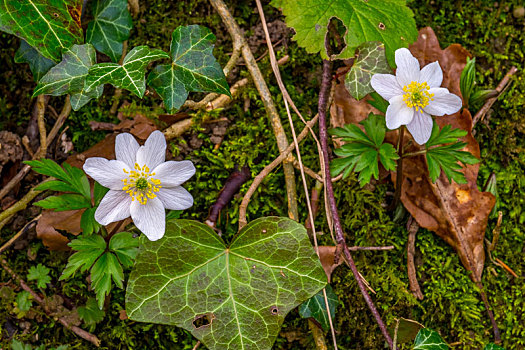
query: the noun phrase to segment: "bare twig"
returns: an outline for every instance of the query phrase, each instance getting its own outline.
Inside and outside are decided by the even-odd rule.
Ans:
[[[295,144],[290,144],[287,149],[283,152],[273,161],[264,168],[254,179],[248,190],[244,196],[242,201],[239,207],[239,230],[247,224],[246,213],[249,202],[253,194],[257,188],[267,175],[281,163],[284,159],[288,157],[290,153],[294,150]],[[318,114],[313,119],[309,121],[307,127],[305,127],[297,137],[298,142],[302,141],[307,135],[309,131],[308,127],[312,127],[316,123],[318,119]]]
[[[483,286],[482,282],[476,282],[476,284],[480,290],[480,294],[493,328],[494,338],[494,343],[496,344],[500,344],[501,342],[501,336],[500,331],[494,317],[494,315],[490,307],[490,305]]]
[[[415,240],[419,225],[413,217],[410,217],[407,225],[408,227],[408,232],[407,255],[407,267],[410,289],[412,293],[418,300],[422,300],[423,296],[422,292],[418,283],[415,265],[414,259],[415,253]]]
[[[6,250],[13,244],[25,233],[34,226],[42,215],[43,214],[39,214],[39,215],[24,225],[24,227],[12,237],[4,244],[0,247],[0,254],[1,254]]]
[[[387,210],[391,210],[391,211],[395,209],[399,203],[401,195],[403,180],[403,146],[405,126],[403,124],[400,129],[398,138],[397,151],[399,155],[399,159],[397,160],[396,177],[396,186],[393,201],[389,206]]]
[[[504,77],[497,86],[495,90],[498,92],[498,96],[487,99],[481,109],[477,112],[473,118],[472,125],[473,130],[479,120],[483,120],[484,117],[491,107],[499,97],[509,82],[511,77],[517,72],[517,68],[513,65]]]
[[[199,342],[198,340],[195,346],[194,346],[192,350],[196,350],[200,347],[201,343],[200,339]]]
[[[128,4],[131,11],[132,16],[135,17],[139,14],[140,10],[139,0],[128,0]]]
[[[66,119],[69,115],[71,111],[71,107],[69,95],[68,95],[65,102],[62,110],[55,124],[47,136],[47,142],[51,143],[57,135],[59,130],[62,126]],[[2,198],[10,192],[16,184],[18,184],[29,172],[31,168],[29,165],[25,165],[0,191],[0,199]],[[38,155],[40,152],[40,147],[35,154]],[[36,159],[35,157],[32,159]]]
[[[327,60],[323,60],[323,70],[321,86],[321,90],[319,96],[319,132],[323,156],[325,179],[325,191],[328,198],[328,203],[332,216],[337,244],[341,246],[346,259],[358,284],[360,290],[366,302],[381,330],[390,348],[393,348],[393,343],[389,333],[376,308],[360,276],[350,252],[347,247],[341,223],[339,218],[338,211],[333,191],[332,182],[326,179],[330,179],[330,173],[328,147],[328,140],[326,114],[327,104],[329,97],[331,82],[331,77],[332,63]]]
[[[23,197],[18,201],[7,209],[0,213],[0,231],[4,227],[8,220],[15,214],[20,211],[25,209],[32,200],[39,194],[44,191],[36,190],[34,189],[39,185],[52,180],[52,178],[48,178],[35,186]]]
[[[45,157],[47,150],[47,144],[48,146],[47,137],[47,133],[45,125],[45,111],[46,107],[45,100],[45,95],[39,95],[36,102],[37,106],[37,121],[39,130],[40,138],[40,146],[39,150],[36,154],[36,157],[39,158]]]
[[[251,51],[245,40],[244,35],[223,0],[210,0],[210,2],[221,17],[228,31],[234,42],[234,47],[237,45],[241,46],[242,55],[256,87],[261,97],[274,132],[279,150],[282,153],[288,148],[289,144],[280,119],[279,115],[268,87]],[[288,202],[288,209],[291,219],[298,220],[297,198],[295,180],[294,170],[291,159],[286,159],[283,164]]]
[[[25,281],[12,270],[5,259],[1,259],[0,264],[4,270],[10,274],[20,285],[24,290],[31,294],[33,298],[43,309],[48,316],[54,317],[58,317],[60,323],[80,337],[90,342],[97,347],[101,346],[100,345],[100,340],[94,335],[76,326],[70,324],[65,317],[58,316],[53,314],[49,309],[46,304],[45,300],[42,298],[25,283]]]

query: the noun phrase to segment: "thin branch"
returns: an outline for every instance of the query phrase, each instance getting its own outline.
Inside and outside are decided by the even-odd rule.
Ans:
[[[68,329],[70,330],[80,337],[90,342],[97,347],[101,346],[100,345],[100,340],[94,335],[86,331],[79,327],[70,324],[65,317],[59,316],[50,311],[46,304],[45,300],[42,298],[25,283],[25,281],[12,270],[5,259],[1,259],[0,264],[4,270],[10,274],[20,285],[23,289],[32,295],[34,300],[39,304],[48,316],[56,318],[58,317],[58,321]]]
[[[479,120],[483,120],[484,117],[489,110],[502,93],[509,82],[511,77],[517,72],[517,68],[513,65],[504,77],[497,86],[495,90],[499,93],[497,96],[487,99],[481,109],[477,112],[473,118],[472,125],[473,130]]]
[[[36,102],[37,106],[37,121],[39,130],[40,138],[40,147],[36,155],[37,158],[41,158],[45,157],[47,150],[48,144],[47,137],[47,133],[45,123],[45,111],[46,107],[45,100],[45,95],[39,95]]]
[[[419,300],[423,300],[423,295],[420,287],[418,283],[416,271],[414,258],[415,254],[415,240],[419,225],[413,217],[410,217],[407,225],[408,227],[408,232],[407,255],[407,270],[409,282],[410,289],[413,295]]]
[[[397,161],[396,176],[396,186],[393,200],[387,210],[394,210],[399,203],[401,195],[403,180],[403,144],[405,127],[406,126],[402,125],[399,132],[399,136],[398,141],[397,150],[399,157]]]
[[[39,214],[39,215],[24,225],[24,227],[10,239],[4,244],[0,247],[0,254],[1,254],[5,251],[12,245],[25,233],[35,225],[42,215],[43,214]]]
[[[287,137],[282,125],[279,115],[268,87],[251,51],[240,28],[231,14],[223,0],[210,0],[210,2],[221,17],[228,31],[234,42],[234,47],[238,44],[241,48],[244,60],[262,100],[274,132],[279,150],[282,154],[289,146]],[[297,198],[294,169],[290,159],[286,159],[283,163],[283,167],[285,179],[288,202],[288,211],[292,219],[298,220]]]
[[[323,69],[321,87],[318,106],[319,116],[319,133],[323,155],[325,178],[325,189],[328,199],[328,203],[332,216],[337,243],[342,249],[346,259],[358,284],[360,290],[366,302],[381,330],[390,348],[393,348],[393,343],[389,333],[376,308],[360,276],[354,261],[346,244],[343,231],[338,212],[331,181],[327,181],[330,177],[330,173],[328,147],[328,141],[326,113],[331,84],[331,79],[332,63],[327,60],[323,60]]]
[[[65,102],[62,110],[55,124],[50,132],[47,136],[47,142],[51,143],[57,135],[59,130],[62,126],[66,119],[69,115],[71,111],[71,107],[69,95],[68,95]],[[31,169],[30,165],[25,165],[0,191],[0,200],[11,191],[14,187],[17,184],[28,174]],[[40,147],[35,154],[36,155],[40,154]],[[37,159],[36,156],[32,159]]]
[[[254,179],[248,190],[244,196],[242,201],[239,207],[239,230],[247,224],[246,213],[249,202],[252,196],[260,184],[268,174],[286,159],[293,150],[296,145],[292,144],[273,161],[264,168]],[[316,123],[318,119],[318,114],[313,119],[308,122],[308,126],[305,127],[297,137],[297,141],[300,142],[308,135],[309,129],[308,127],[312,127]]]

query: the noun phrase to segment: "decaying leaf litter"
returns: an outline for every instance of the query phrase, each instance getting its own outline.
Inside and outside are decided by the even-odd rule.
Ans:
[[[445,181],[446,181],[446,180],[445,179]]]

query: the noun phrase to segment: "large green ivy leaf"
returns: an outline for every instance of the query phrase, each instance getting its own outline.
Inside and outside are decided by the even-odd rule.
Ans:
[[[5,0],[0,2],[0,30],[7,32],[23,39],[30,45],[36,49],[44,56],[58,62],[61,60],[63,52],[70,48],[74,44],[83,44],[83,33],[81,28],[80,17],[82,5],[82,0]]]
[[[25,40],[21,40],[19,49],[15,53],[14,61],[17,63],[28,63],[31,71],[33,75],[35,81],[38,82],[49,70],[49,69],[55,65],[55,62],[43,56],[35,49],[28,44]]]
[[[148,75],[148,83],[163,99],[167,110],[173,113],[184,103],[190,91],[201,92],[216,92],[231,96],[225,76],[221,67],[213,55],[215,37],[209,29],[196,25],[178,27],[172,34],[172,40],[170,50],[173,63],[168,65],[159,65]]]
[[[388,61],[394,65],[394,50],[406,46],[417,39],[418,34],[412,11],[406,5],[405,0],[273,0],[271,4],[282,9],[287,25],[294,28],[296,33],[293,38],[310,53],[320,53],[323,58],[328,58],[325,48],[325,39],[330,18],[339,18],[347,28],[344,38],[346,46],[335,58],[343,59],[352,57],[357,47],[368,41],[379,41],[385,44]]]
[[[70,50],[66,51],[61,62],[49,70],[40,80],[32,95],[35,96],[45,94],[59,96],[67,93],[71,94],[71,102],[73,110],[78,110],[91,99],[101,97],[104,88],[101,86],[89,92],[85,92],[85,83],[89,69],[96,61],[96,52],[92,45],[88,44],[83,45],[73,45]]]
[[[129,279],[126,297],[126,311],[131,320],[180,326],[189,331],[210,349],[270,349],[286,315],[289,311],[321,290],[326,285],[326,276],[309,240],[304,227],[293,220],[275,217],[256,219],[243,228],[228,248],[210,227],[198,222],[186,220],[171,220],[166,223],[166,235],[158,241],[149,241],[141,236],[141,244],[134,268]]]
[[[94,18],[88,25],[86,33],[86,41],[91,44],[99,51],[109,56],[113,62],[117,62],[122,54],[123,42],[129,38],[131,27],[132,29],[132,19],[128,9],[128,4],[127,0],[96,0],[93,4],[93,14]]]
[[[370,83],[371,79],[374,74],[383,74],[392,73],[385,56],[385,49],[383,44],[379,42],[368,42],[358,47],[358,55],[345,79],[345,87],[353,97],[359,100],[368,94],[374,91]]]
[[[443,340],[439,334],[435,331],[427,328],[422,328],[418,333],[414,342],[414,350],[448,350],[449,348],[447,344]]]
[[[86,92],[89,92],[102,84],[109,83],[115,86],[129,90],[139,97],[143,96],[146,88],[145,79],[145,75],[146,67],[150,62],[164,58],[169,58],[169,55],[163,51],[158,49],[151,49],[146,46],[137,46],[130,51],[124,59],[122,65],[115,63],[103,63],[97,64],[91,67],[86,82]]]

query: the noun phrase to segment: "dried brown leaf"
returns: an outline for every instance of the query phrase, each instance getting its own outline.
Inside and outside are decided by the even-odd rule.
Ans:
[[[337,267],[343,263],[344,259],[339,259],[338,263],[334,264],[335,259],[335,255],[337,247],[335,246],[318,246],[319,254],[321,263],[326,274],[328,279],[328,283],[332,282],[331,281],[331,276],[333,272]]]

